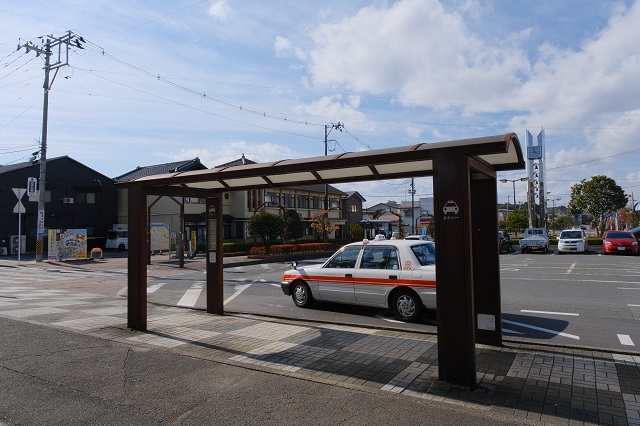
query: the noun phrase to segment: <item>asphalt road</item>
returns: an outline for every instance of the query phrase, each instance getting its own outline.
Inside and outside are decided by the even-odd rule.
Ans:
[[[513,253],[500,255],[503,320],[503,337],[509,340],[603,349],[635,353],[640,353],[640,257],[614,255],[604,256],[598,253],[559,255],[555,252],[551,254],[527,254]],[[225,310],[294,319],[351,324],[374,327],[387,327],[431,333],[437,332],[434,312],[427,314],[419,324],[400,323],[389,310],[333,304],[318,304],[310,309],[299,309],[282,292],[279,285],[283,272],[291,266],[283,262],[224,268]],[[45,271],[34,268],[0,268],[0,280],[6,279],[35,286],[41,281],[43,286],[56,279],[56,289],[82,289],[107,295],[126,294],[126,264],[107,262],[101,271],[89,266],[80,268],[62,263]],[[194,262],[185,270],[175,269],[167,276],[167,269],[149,266],[148,299],[152,303],[206,309],[204,262]],[[324,259],[299,262],[308,264],[320,262]]]
[[[503,334],[506,339],[634,352],[640,352],[640,328],[637,323],[640,318],[640,258],[633,256],[604,256],[598,253],[578,254],[527,254],[514,253],[501,256],[501,284],[503,308]],[[311,309],[299,309],[282,292],[279,285],[282,274],[291,265],[282,262],[227,268],[224,272],[225,311],[242,312],[287,318],[354,324],[375,327],[398,327],[423,332],[436,333],[435,315],[430,311],[419,324],[399,323],[390,310],[334,304],[317,304]],[[149,279],[149,302],[205,309],[204,272],[198,271],[173,276]],[[320,260],[302,262],[309,265]]]

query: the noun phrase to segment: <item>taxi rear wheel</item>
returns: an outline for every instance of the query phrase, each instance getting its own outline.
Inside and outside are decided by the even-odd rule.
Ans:
[[[399,319],[409,322],[414,322],[419,320],[422,316],[423,306],[421,301],[415,292],[408,289],[400,289],[393,295],[390,308],[391,308]]]
[[[305,308],[310,306],[313,302],[313,297],[309,287],[306,283],[301,281],[298,281],[294,283],[291,293],[294,304],[299,307]]]

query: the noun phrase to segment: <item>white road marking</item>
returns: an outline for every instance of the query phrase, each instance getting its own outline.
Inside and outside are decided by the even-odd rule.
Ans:
[[[561,336],[577,340],[580,340],[579,336],[574,335],[553,330],[543,328],[527,324],[515,322],[513,321],[502,319],[502,322],[511,324],[544,332]]]
[[[640,290],[640,287],[636,288],[636,287],[632,288],[617,288],[620,290]]]
[[[122,296],[127,291],[128,287],[126,286],[125,286],[116,293],[117,296]]]
[[[628,304],[629,307],[640,307],[640,305],[636,304]]]
[[[574,268],[576,266],[577,262],[574,262],[569,268],[566,272],[566,274],[570,274]]]
[[[185,292],[185,293],[177,304],[177,306],[187,306],[191,307],[195,306],[196,302],[202,291],[202,287],[204,283],[203,281],[198,281],[192,285],[190,289]]]
[[[374,316],[374,317],[385,320],[386,321],[394,323],[401,323],[403,322],[395,319],[385,317],[383,314],[378,314]]]
[[[238,285],[235,286],[236,292],[224,301],[223,304],[225,305],[234,299],[239,295],[245,290],[251,286],[251,283],[248,284]]]
[[[501,281],[511,280],[516,281],[534,281],[538,282],[543,281],[566,281],[566,278],[562,279],[546,278],[542,279],[539,277],[534,278],[520,277],[501,277]],[[630,281],[608,280],[596,280],[576,279],[572,279],[571,282],[584,282],[607,283],[630,284],[640,284],[639,282],[635,281]],[[635,289],[634,287],[629,289]]]
[[[555,315],[560,315],[575,316],[579,316],[579,313],[572,313],[556,312],[542,311],[530,310],[526,310],[522,309],[521,312],[532,313],[546,314]]]
[[[517,331],[516,331],[508,329],[503,327],[502,330],[503,334],[504,332],[508,333],[517,334],[522,334],[520,335],[525,334]]]
[[[159,284],[154,284],[147,287],[147,294],[149,294],[153,293],[167,283],[157,283]]]
[[[629,335],[619,334],[617,334],[617,336],[619,340],[622,345],[633,346],[635,346],[632,340]]]

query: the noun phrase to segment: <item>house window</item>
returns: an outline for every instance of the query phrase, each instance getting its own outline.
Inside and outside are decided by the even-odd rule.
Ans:
[[[358,206],[354,204],[349,206],[349,211],[352,213],[357,213],[358,211]]]
[[[314,196],[312,196],[312,208],[315,209],[322,209],[323,207],[324,201],[322,197]]]
[[[309,207],[309,199],[308,195],[304,194],[305,195],[298,195],[297,198],[297,207],[299,208],[308,209]]]
[[[269,202],[266,203],[267,206],[277,206],[280,204],[280,200],[279,193],[271,192],[266,192],[265,195],[265,200],[269,199]]]
[[[283,201],[284,207],[289,208],[295,208],[295,198],[294,194],[284,193],[283,196]]]
[[[96,202],[96,193],[92,192],[78,192],[77,194],[76,192],[76,197],[75,202],[81,204],[95,204]]]
[[[206,204],[206,198],[190,197],[184,197],[184,203],[187,204]],[[89,201],[86,202],[89,203]],[[94,202],[95,204],[95,199]]]
[[[255,210],[259,207],[261,202],[259,196],[260,195],[258,190],[248,190],[247,193],[247,208],[250,210]]]

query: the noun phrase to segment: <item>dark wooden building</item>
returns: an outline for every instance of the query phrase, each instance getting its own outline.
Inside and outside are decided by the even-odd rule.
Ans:
[[[90,247],[105,243],[100,237],[106,237],[106,232],[117,220],[117,198],[114,180],[67,156],[54,158],[47,159],[45,203],[45,245],[46,243],[46,229],[87,229]],[[16,254],[15,240],[17,235],[24,235],[23,239],[26,243],[26,252],[35,252],[35,244],[37,237],[38,196],[29,197],[25,194],[21,199],[26,211],[21,216],[19,232],[19,215],[15,210],[18,200],[12,188],[21,188],[26,191],[28,177],[39,179],[40,164],[36,161],[0,166],[0,253],[4,251],[1,247],[7,247],[7,252]]]

